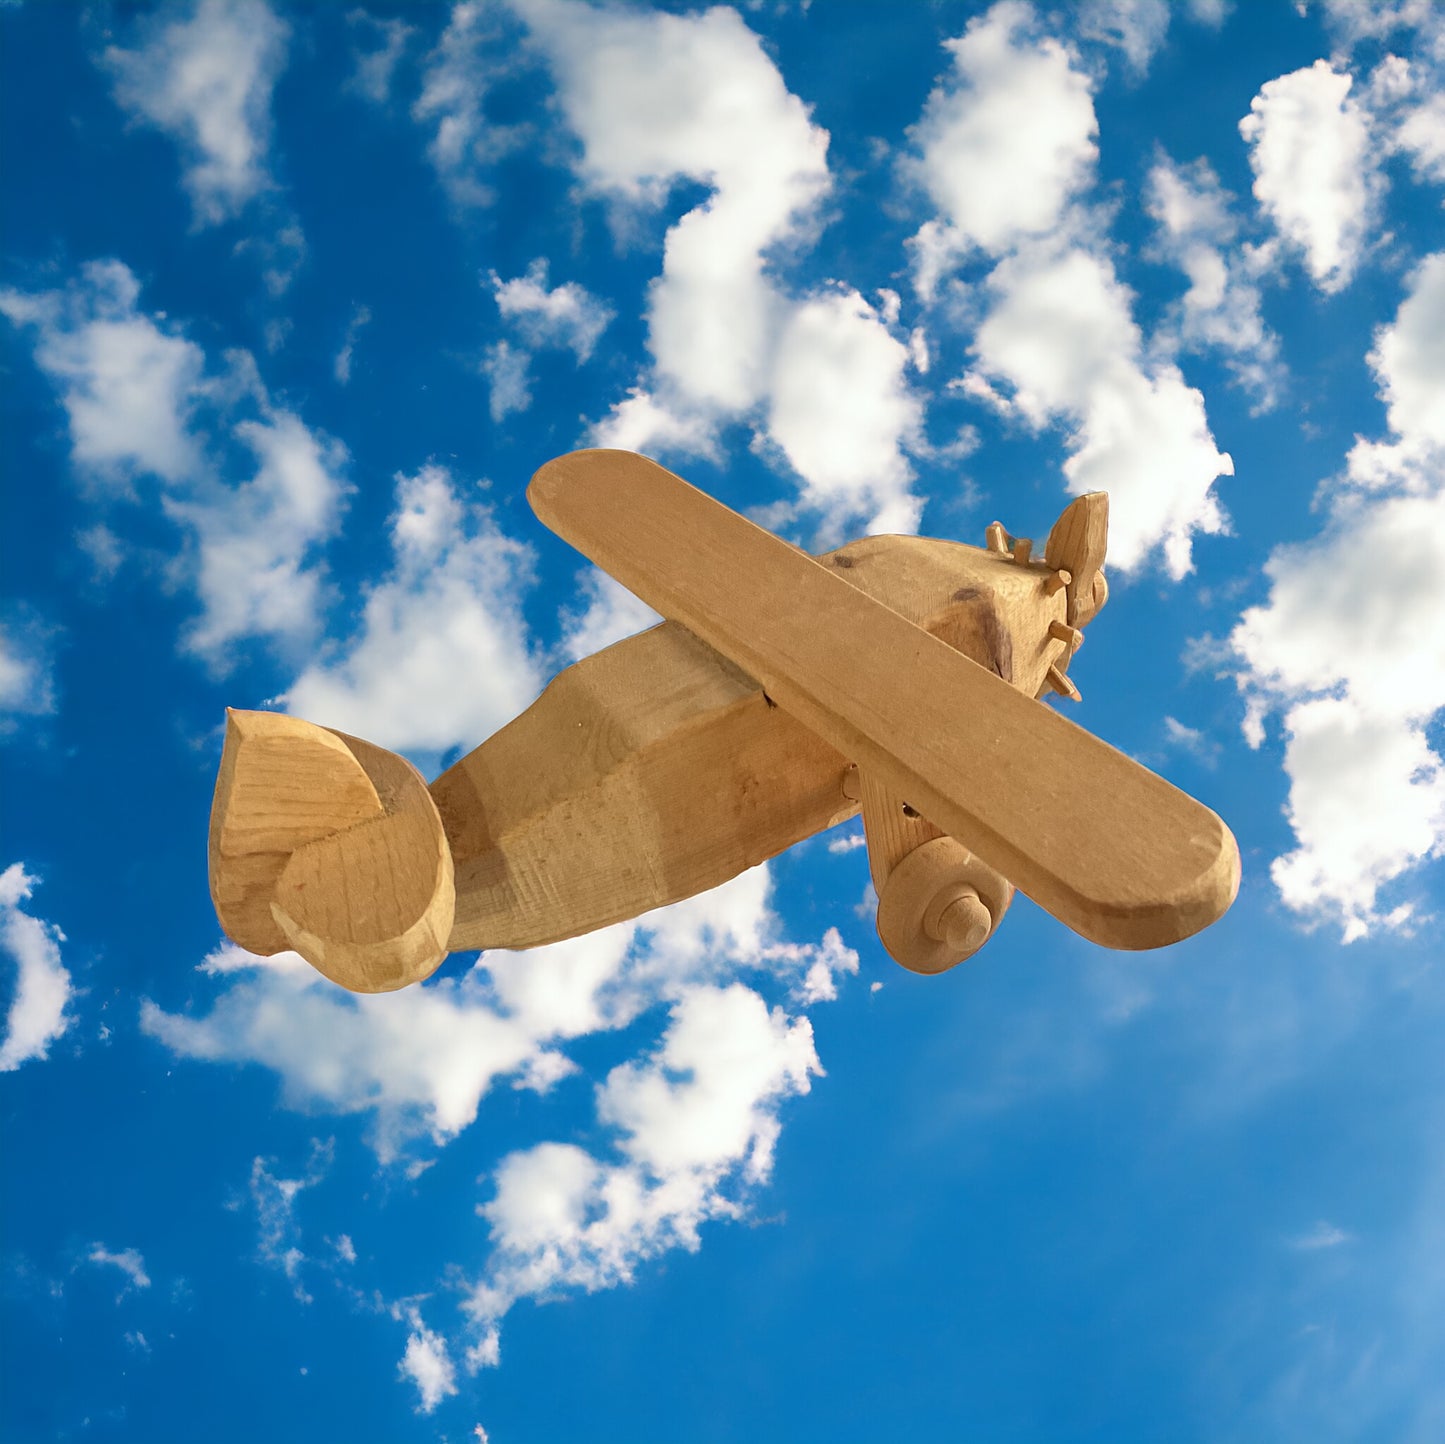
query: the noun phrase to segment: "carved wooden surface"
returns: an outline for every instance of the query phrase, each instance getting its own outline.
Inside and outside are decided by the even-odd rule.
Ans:
[[[590,931],[714,887],[859,810],[842,788],[849,760],[785,710],[772,706],[758,682],[676,622],[669,622],[585,658],[554,678],[534,705],[438,778],[431,789],[450,839],[456,871],[457,907],[451,947],[529,947]],[[1048,635],[1048,619],[1063,616],[1063,598],[1043,601],[1039,617],[1026,627],[1020,614],[1040,595],[1037,580],[961,544],[918,537],[869,537],[820,558],[836,574],[1005,677],[1035,691],[1061,644]]]
[[[1210,810],[842,579],[837,568],[813,560],[644,458],[625,452],[582,452],[552,461],[535,475],[528,496],[542,521],[648,602],[734,661],[784,709],[980,856],[1077,932],[1109,947],[1157,947],[1189,935],[1220,916],[1238,889],[1238,854],[1231,834]],[[998,559],[1047,597],[1048,588],[1027,562]]]

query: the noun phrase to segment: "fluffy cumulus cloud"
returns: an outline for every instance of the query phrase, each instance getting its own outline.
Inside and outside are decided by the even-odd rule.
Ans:
[[[498,1362],[500,1321],[517,1301],[579,1289],[591,1291],[630,1281],[638,1264],[670,1248],[697,1249],[702,1222],[741,1213],[747,1188],[765,1182],[770,1173],[782,1100],[806,1092],[819,1068],[809,1021],[769,1007],[754,990],[735,982],[725,987],[699,985],[684,989],[672,1008],[667,1029],[653,1053],[614,1069],[597,1091],[598,1118],[616,1131],[616,1158],[599,1158],[573,1144],[544,1143],[507,1157],[496,1171],[494,1197],[480,1210],[491,1226],[493,1253],[465,1306],[475,1336],[466,1358],[473,1367]]]
[[[160,130],[176,143],[182,155],[184,180],[199,224],[213,224],[232,217],[269,184],[268,158],[271,125],[270,108],[274,84],[285,63],[289,29],[263,0],[199,0],[184,18],[171,18],[172,12],[160,12],[145,27],[147,33],[134,49],[109,47],[102,60],[114,76],[116,99],[137,121]]]
[[[1087,0],[1079,16],[1080,31],[1087,37],[1103,41],[1121,48],[1135,72],[1142,73],[1164,40],[1169,25],[1170,13],[1167,0]],[[1207,12],[1198,18],[1209,19]]]
[[[565,1052],[570,1040],[635,1024],[666,1010],[660,1029],[644,1025],[638,1055],[614,1068],[596,1091],[597,1125],[615,1144],[595,1156],[572,1143],[543,1142],[503,1159],[481,1213],[491,1229],[492,1253],[472,1284],[453,1344],[409,1303],[396,1314],[409,1328],[400,1371],[417,1387],[419,1407],[426,1412],[455,1390],[454,1349],[462,1349],[471,1368],[498,1361],[499,1323],[517,1300],[613,1286],[630,1280],[638,1264],[674,1246],[695,1249],[708,1219],[737,1217],[770,1173],[784,1100],[806,1092],[819,1069],[809,1020],[789,1009],[831,999],[859,961],[832,928],[817,944],[784,939],[769,903],[769,872],[762,866],[712,891],[633,921],[526,953],[486,952],[468,969],[384,997],[351,995],[322,979],[293,954],[262,960],[227,944],[200,966],[220,990],[206,1012],[192,1017],[143,1003],[141,1029],[181,1058],[261,1064],[275,1071],[292,1108],[371,1115],[371,1142],[383,1161],[421,1171],[425,1149],[443,1146],[474,1121],[488,1091],[501,1083],[545,1092],[577,1069]],[[289,1183],[258,1159],[257,1195],[269,1260],[298,1280],[305,1256],[292,1224],[291,1201],[317,1170]]]
[[[1380,329],[1371,356],[1392,435],[1382,442],[1358,441],[1332,491],[1328,524],[1311,542],[1278,548],[1266,566],[1271,588],[1267,602],[1244,613],[1231,641],[1246,666],[1240,680],[1250,702],[1245,731],[1255,745],[1264,739],[1264,720],[1273,710],[1282,714],[1289,785],[1288,815],[1298,846],[1273,864],[1273,878],[1287,904],[1307,917],[1337,919],[1349,940],[1379,927],[1409,923],[1410,901],[1381,903],[1380,889],[1445,849],[1445,764],[1429,743],[1428,728],[1445,704],[1445,641],[1434,624],[1445,567],[1445,422],[1437,403],[1445,383],[1445,254],[1436,254],[1415,270],[1394,322]]]
[[[0,737],[13,730],[19,718],[44,715],[54,710],[55,698],[51,646],[53,632],[27,609],[15,609],[13,615],[0,623]]]
[[[353,995],[325,981],[292,953],[261,959],[228,944],[200,966],[222,984],[212,1008],[201,1016],[169,1013],[147,999],[142,1008],[142,1029],[181,1056],[212,1061],[253,1061],[275,1070],[291,1107],[371,1114],[373,1143],[383,1160],[394,1160],[426,1140],[441,1146],[473,1122],[484,1094],[500,1079],[543,1092],[574,1067],[560,1050],[568,1039],[625,1026],[648,1008],[700,983],[720,983],[748,970],[792,986],[799,994],[820,982],[819,963],[835,978],[856,971],[857,959],[832,930],[816,945],[779,939],[778,922],[768,903],[768,870],[760,867],[709,893],[633,921],[528,952],[485,952],[476,966],[391,995]]]
[[[1255,198],[1285,241],[1303,253],[1305,266],[1316,285],[1326,292],[1338,291],[1350,281],[1362,257],[1374,225],[1382,183],[1367,110],[1350,97],[1354,77],[1322,61],[1268,81],[1252,100],[1250,114],[1240,121],[1240,131],[1250,149]]]
[[[1043,33],[1036,12],[1020,0],[1001,0],[950,43],[954,69],[936,87],[911,135],[916,152],[909,166],[939,209],[912,239],[915,288],[928,301],[951,266],[970,252],[984,252],[997,262],[976,295],[983,314],[971,346],[974,364],[949,387],[1035,429],[1067,425],[1071,453],[1063,467],[1071,491],[1106,489],[1111,495],[1110,559],[1117,567],[1137,567],[1160,548],[1170,575],[1182,576],[1192,567],[1192,536],[1225,529],[1225,517],[1212,488],[1218,476],[1232,472],[1232,462],[1214,445],[1201,396],[1169,359],[1148,361],[1143,336],[1131,316],[1132,296],[1118,278],[1111,259],[1086,239],[1091,227],[1080,197],[1094,177],[1096,123],[1090,81],[1064,43]]]
[[[514,334],[514,339],[501,338],[487,348],[481,368],[490,382],[490,408],[493,421],[499,422],[508,414],[526,409],[531,403],[529,370],[532,352],[548,348],[570,350],[579,364],[586,362],[615,312],[578,283],[569,282],[548,288],[548,262],[540,257],[532,262],[525,274],[505,281],[495,271],[489,275],[501,318]]]
[[[516,329],[526,343],[535,350],[549,347],[571,349],[579,363],[586,362],[603,332],[614,317],[612,309],[576,282],[566,282],[549,288],[549,267],[544,257],[532,261],[525,274],[505,281],[493,271],[490,277],[500,315]]]
[[[768,273],[764,253],[793,235],[828,188],[827,134],[813,125],[801,100],[789,93],[772,59],[735,11],[720,7],[687,17],[598,9],[564,0],[529,0],[518,7],[549,58],[564,115],[583,146],[578,172],[586,187],[625,203],[655,205],[683,177],[712,187],[710,199],[689,211],[667,232],[662,273],[652,285],[648,308],[649,341],[659,383],[695,403],[736,413],[762,397],[771,338],[781,300]]]
[[[1367,40],[1401,40],[1404,34],[1414,32],[1420,53],[1445,62],[1445,16],[1436,0],[1314,0],[1315,6],[1322,11],[1337,39],[1348,48]]]
[[[123,485],[139,474],[150,474],[172,483],[185,483],[201,470],[200,450],[190,424],[205,391],[205,354],[193,341],[138,309],[140,282],[122,262],[112,260],[87,263],[74,284],[61,291],[29,293],[8,289],[0,293],[0,309],[13,323],[34,329],[36,363],[57,388],[67,414],[73,461],[88,472]]]
[[[432,129],[427,154],[452,201],[465,207],[491,202],[494,193],[484,177],[489,167],[518,143],[518,130],[487,116],[486,101],[491,85],[515,63],[509,25],[502,7],[475,0],[454,4],[446,29],[424,65],[422,90],[412,108],[413,120]],[[368,83],[379,84],[378,77],[367,76]],[[384,71],[389,84],[391,65]]]
[[[1084,250],[1041,246],[1019,252],[998,264],[987,283],[994,300],[975,338],[976,375],[1001,406],[1035,428],[1062,420],[1072,426],[1072,453],[1063,466],[1071,491],[1108,490],[1111,501],[1109,557],[1112,564],[1125,569],[1139,566],[1159,546],[1168,571],[1176,579],[1191,570],[1191,536],[1224,531],[1227,522],[1212,488],[1218,475],[1232,473],[1232,460],[1217,450],[1207,422],[1202,394],[1187,385],[1175,364],[1144,362],[1142,337],[1131,316],[1130,296],[1107,259]]]
[[[1183,168],[1161,154],[1149,174],[1145,205],[1156,224],[1156,254],[1181,269],[1189,283],[1165,336],[1190,350],[1221,352],[1239,382],[1253,394],[1261,411],[1275,404],[1281,380],[1278,338],[1263,322],[1257,272],[1262,269],[1268,248],[1237,244],[1238,225],[1231,211],[1230,199],[1205,159]]]
[[[801,501],[822,513],[834,538],[847,518],[866,517],[869,533],[913,533],[917,528],[922,503],[908,492],[913,470],[901,448],[921,431],[923,408],[906,381],[910,352],[857,292],[839,287],[799,304],[788,319],[777,349],[767,417],[767,433],[802,480]]]
[[[0,312],[35,335],[35,362],[55,386],[67,418],[73,463],[112,502],[154,503],[180,531],[178,554],[168,580],[194,589],[202,611],[185,632],[185,646],[215,666],[224,666],[238,640],[256,636],[282,640],[310,637],[318,626],[323,593],[317,551],[337,528],[348,487],[343,475],[347,454],[339,444],[308,428],[296,414],[272,402],[248,354],[230,352],[218,369],[181,329],[139,308],[140,282],[122,262],[89,262],[68,287],[46,292],[0,291]]]
[[[359,632],[336,655],[307,666],[284,694],[288,709],[307,719],[359,735],[387,748],[439,753],[457,745],[475,746],[527,705],[540,689],[542,679],[529,647],[520,604],[533,576],[531,549],[500,532],[488,508],[459,488],[445,468],[431,465],[412,476],[398,475],[391,531],[392,569],[367,592]]]
[[[133,1290],[149,1289],[152,1282],[147,1270],[144,1258],[138,1250],[133,1248],[111,1250],[102,1243],[95,1242],[86,1256],[85,1262],[93,1266],[118,1270],[127,1279],[121,1294]]]
[[[405,1315],[410,1329],[403,1357],[398,1366],[399,1376],[411,1382],[418,1394],[417,1413],[431,1413],[445,1398],[457,1395],[456,1370],[444,1338],[426,1327],[417,1309],[411,1308]]]
[[[75,1020],[68,1010],[75,991],[70,973],[62,964],[60,944],[66,940],[58,928],[25,911],[21,904],[28,900],[38,880],[16,862],[0,873],[0,942],[15,971],[14,989],[0,1046],[0,1071],[14,1071],[27,1061],[46,1059],[52,1043],[65,1034]]]
[[[913,472],[903,455],[918,428],[919,409],[902,378],[906,353],[867,302],[846,288],[797,298],[779,275],[780,255],[807,242],[818,205],[832,185],[826,162],[827,139],[736,10],[719,7],[689,17],[596,8],[566,0],[519,0],[516,6],[553,69],[561,111],[582,145],[576,168],[582,186],[624,211],[657,207],[680,179],[706,185],[711,193],[669,227],[646,307],[651,370],[593,431],[598,445],[715,456],[717,423],[736,417],[758,417],[764,454],[785,459],[799,483],[801,506],[822,511],[825,528],[882,514],[893,530],[912,529],[919,507],[908,491]],[[841,348],[832,359],[820,349],[830,337]],[[808,382],[827,388],[810,398]]]
[[[204,610],[185,633],[186,646],[204,657],[222,659],[233,641],[251,636],[307,636],[318,630],[323,600],[322,576],[311,555],[316,544],[332,536],[339,522],[346,452],[341,444],[314,433],[295,414],[263,404],[263,418],[237,421],[232,436],[252,454],[251,477],[237,487],[213,480],[195,487],[189,495],[166,498],[166,511],[194,535],[193,580]]]
[[[1070,200],[1093,180],[1097,128],[1090,80],[1061,41],[1042,34],[1033,7],[1020,0],[1001,0],[946,45],[954,65],[931,94],[911,135],[916,152],[907,169],[936,205],[939,218],[926,222],[912,241],[915,286],[923,298],[930,298],[950,264],[973,248],[998,256],[1024,239],[1053,232]]]

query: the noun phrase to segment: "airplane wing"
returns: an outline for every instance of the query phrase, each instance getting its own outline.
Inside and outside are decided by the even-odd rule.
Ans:
[[[980,857],[1072,929],[1098,944],[1126,950],[1159,947],[1192,935],[1220,917],[1238,892],[1240,855],[1231,832],[1213,812],[1138,763],[1015,688],[778,538],[643,456],[630,452],[590,449],[552,460],[534,475],[527,494],[538,519],[664,615],[675,619],[760,682],[771,699]]]

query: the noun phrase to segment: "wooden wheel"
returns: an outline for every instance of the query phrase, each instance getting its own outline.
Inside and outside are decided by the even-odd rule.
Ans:
[[[916,847],[890,870],[880,893],[877,917],[878,934],[890,954],[904,967],[917,973],[937,974],[969,958],[988,940],[1012,900],[1013,886],[952,838],[942,835]]]

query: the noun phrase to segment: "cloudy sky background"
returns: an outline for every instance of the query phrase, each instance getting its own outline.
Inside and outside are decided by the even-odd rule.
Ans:
[[[4,531],[0,589],[2,1231],[0,1429],[5,1439],[239,1440],[309,1428],[352,1439],[1436,1440],[1445,1435],[1445,991],[1439,940],[1445,824],[1445,13],[1429,0],[1092,0],[1088,3],[596,7],[572,0],[311,8],[225,0],[157,7],[9,3],[0,8]],[[1240,902],[1208,934],[1160,954],[1114,955],[1085,944],[1023,899],[978,959],[941,979],[905,975],[877,944],[856,823],[675,909],[531,954],[457,955],[423,988],[362,1000],[288,956],[258,960],[221,939],[206,895],[205,830],[225,705],[281,707],[404,752],[430,776],[519,712],[560,667],[651,621],[649,612],[539,527],[522,495],[538,464],[586,443],[638,448],[808,547],[894,530],[980,542],[990,520],[1040,538],[1073,491],[1111,492],[1111,599],[1072,670],[1085,696],[1070,715],[1205,800],[1233,825],[1245,860]]]

